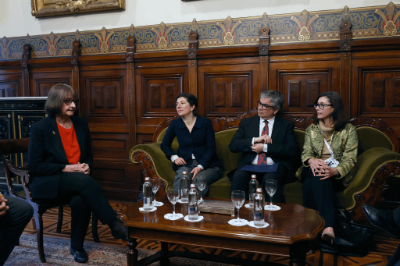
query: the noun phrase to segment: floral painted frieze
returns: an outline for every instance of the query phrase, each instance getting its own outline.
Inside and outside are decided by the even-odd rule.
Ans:
[[[387,7],[386,10],[386,14],[381,10],[380,9],[376,9],[375,13],[379,15],[383,20],[382,26],[383,32],[384,35],[389,37],[397,34],[399,26],[398,18],[400,15],[400,11],[399,11],[395,13],[396,7],[394,3],[390,2]]]
[[[235,22],[234,22],[230,16],[228,16],[225,22],[225,27],[222,23],[218,22],[215,24],[218,26],[223,30],[223,36],[222,34],[223,39],[223,43],[226,45],[233,45],[235,41],[235,30],[241,23],[241,21],[239,20]]]
[[[309,12],[305,9],[300,13],[268,16],[266,12],[261,16],[242,18],[232,18],[228,16],[225,20],[193,21],[188,23],[168,24],[162,22],[158,25],[136,27],[132,25],[126,28],[110,29],[103,28],[96,31],[85,31],[73,33],[51,33],[46,35],[32,36],[29,40],[24,37],[0,38],[0,60],[12,60],[21,59],[24,44],[29,43],[31,47],[31,58],[71,56],[74,41],[79,40],[81,48],[81,55],[88,55],[118,53],[125,53],[126,51],[128,37],[134,37],[136,52],[154,51],[180,49],[188,49],[190,40],[189,35],[192,31],[197,33],[198,49],[214,47],[248,45],[259,45],[261,27],[268,27],[270,44],[324,41],[336,41],[345,48],[346,38],[354,39],[369,38],[384,38],[399,36],[399,21],[400,11],[394,3],[390,2],[387,6],[368,7],[337,10]],[[346,34],[342,35],[344,27],[346,28]]]
[[[159,27],[158,29],[152,27],[151,30],[155,33],[157,37],[156,41],[158,48],[158,49],[163,50],[167,49],[170,39],[168,38],[168,34],[172,31],[174,27],[172,26],[167,28],[167,27],[164,22],[162,22]]]
[[[309,14],[307,10],[303,10],[300,15],[300,20],[296,17],[292,16],[291,19],[293,21],[298,25],[297,30],[298,40],[301,41],[309,41],[311,37],[311,26],[314,21],[320,16],[316,15],[315,15],[310,18]]]

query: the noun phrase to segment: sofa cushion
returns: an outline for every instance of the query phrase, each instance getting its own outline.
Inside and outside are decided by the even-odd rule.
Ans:
[[[394,148],[389,138],[382,132],[377,129],[371,127],[363,126],[357,128],[358,142],[358,155],[360,155],[364,152],[372,148],[377,147],[381,147],[393,151]]]

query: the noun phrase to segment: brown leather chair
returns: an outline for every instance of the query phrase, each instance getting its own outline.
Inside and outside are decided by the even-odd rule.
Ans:
[[[34,223],[37,230],[37,240],[40,259],[42,263],[46,263],[43,244],[43,215],[48,209],[56,207],[59,209],[58,216],[58,220],[56,232],[60,234],[61,230],[63,217],[63,206],[69,206],[62,202],[55,202],[54,200],[40,199],[36,199],[32,198],[28,185],[30,180],[29,171],[24,167],[20,168],[13,165],[8,157],[11,154],[28,152],[29,138],[22,138],[24,139],[6,140],[0,140],[0,154],[3,154],[6,177],[9,192],[11,196],[20,198],[30,203],[34,210]],[[19,175],[24,189],[25,190],[18,193],[15,192],[13,185],[12,178]],[[92,233],[95,242],[99,242],[97,227],[97,218],[93,213],[92,218]]]

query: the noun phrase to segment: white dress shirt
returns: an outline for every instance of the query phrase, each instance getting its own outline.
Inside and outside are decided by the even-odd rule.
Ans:
[[[269,129],[268,136],[272,137],[272,132],[274,124],[275,116],[274,117],[268,120],[268,127]],[[260,116],[259,136],[263,135],[262,134],[263,129],[265,125],[264,118],[263,120]],[[271,165],[275,164],[271,157],[267,157],[266,159],[267,165]],[[258,153],[253,160],[251,162],[252,165],[257,165],[258,163]],[[268,149],[268,144],[264,144],[263,151],[264,152],[266,153]],[[254,145],[254,137],[252,140],[252,145]]]

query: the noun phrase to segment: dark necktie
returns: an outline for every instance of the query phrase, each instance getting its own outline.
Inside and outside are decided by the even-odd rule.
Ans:
[[[258,155],[258,160],[257,165],[266,165],[267,163],[266,156],[264,152],[263,152]],[[268,120],[264,120],[265,124],[264,129],[263,127],[262,134],[261,133],[262,137],[264,135],[268,135],[269,131],[268,122]]]

